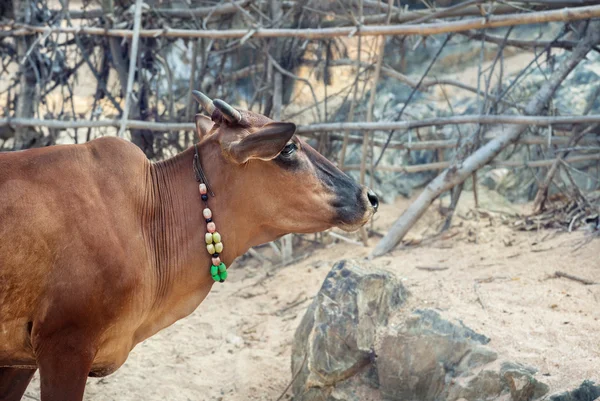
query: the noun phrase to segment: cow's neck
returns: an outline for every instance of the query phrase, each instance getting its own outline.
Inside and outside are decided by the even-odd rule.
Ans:
[[[192,312],[204,298],[214,283],[208,272],[211,264],[210,257],[205,247],[206,224],[202,214],[204,205],[201,200],[193,169],[194,148],[193,147],[170,159],[151,165],[151,181],[143,224],[149,251],[149,262],[155,273],[153,283],[153,309],[160,311],[161,316],[152,328],[144,330],[139,337],[146,337]],[[251,246],[274,239],[278,235],[264,231],[258,222],[252,222],[252,213],[243,209],[245,195],[236,193],[240,186],[233,166],[227,166],[224,162],[217,144],[213,142],[204,142],[199,146],[201,163],[215,197],[209,197],[208,203],[213,213],[213,219],[223,239],[224,249],[220,258],[228,266]]]

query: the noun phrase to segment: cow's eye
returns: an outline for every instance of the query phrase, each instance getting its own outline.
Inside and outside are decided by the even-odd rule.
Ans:
[[[297,148],[296,144],[294,143],[288,143],[281,152],[281,156],[289,158],[290,157],[294,154]]]

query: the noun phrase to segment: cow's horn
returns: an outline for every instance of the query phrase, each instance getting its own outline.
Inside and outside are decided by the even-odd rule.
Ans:
[[[210,114],[212,115],[213,112],[215,108],[215,106],[212,100],[207,96],[201,92],[196,90],[192,90],[192,94],[195,99],[202,107],[204,109]]]
[[[216,108],[219,109],[225,119],[226,119],[231,123],[239,123],[242,118],[240,112],[235,109],[230,105],[224,101],[219,99],[215,99],[213,103]]]

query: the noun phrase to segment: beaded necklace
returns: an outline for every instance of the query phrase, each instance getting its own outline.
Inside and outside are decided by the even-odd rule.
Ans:
[[[205,207],[202,213],[206,223],[207,232],[205,234],[206,249],[211,256],[212,263],[210,269],[210,273],[213,280],[223,283],[226,279],[228,275],[226,265],[221,261],[220,256],[223,250],[223,245],[220,233],[216,230],[216,226],[213,220],[212,212],[208,205],[208,195],[215,196],[212,191],[200,164],[198,147],[194,144],[195,150],[193,165],[197,183],[199,181],[199,191],[201,199],[204,203]]]

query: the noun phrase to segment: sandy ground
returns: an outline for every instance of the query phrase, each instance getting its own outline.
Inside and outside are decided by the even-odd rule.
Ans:
[[[595,239],[580,248],[582,241],[589,237],[585,232],[561,233],[555,231],[523,232],[513,230],[504,214],[524,211],[505,203],[492,193],[482,192],[479,212],[474,214],[472,197],[468,193],[463,196],[454,225],[446,235],[431,239],[441,220],[436,203],[407,237],[413,245],[401,247],[388,256],[375,260],[378,265],[397,274],[413,294],[407,307],[430,307],[442,310],[492,339],[489,345],[504,357],[538,368],[540,379],[550,385],[552,392],[573,387],[585,379],[600,381],[600,286],[587,286],[565,279],[552,278],[555,271],[559,270],[600,282],[600,239]],[[85,400],[277,400],[291,379],[290,358],[293,335],[306,309],[332,264],[341,258],[364,258],[370,249],[343,242],[323,246],[309,245],[297,251],[310,255],[300,262],[284,267],[271,266],[250,258],[233,266],[228,282],[216,288],[193,314],[138,345],[122,368],[108,378],[88,379]],[[375,229],[383,231],[410,202],[401,198],[395,205],[384,205],[375,222]],[[27,393],[27,399],[39,399],[39,382],[37,374]],[[448,267],[443,271],[424,271],[417,267]]]

